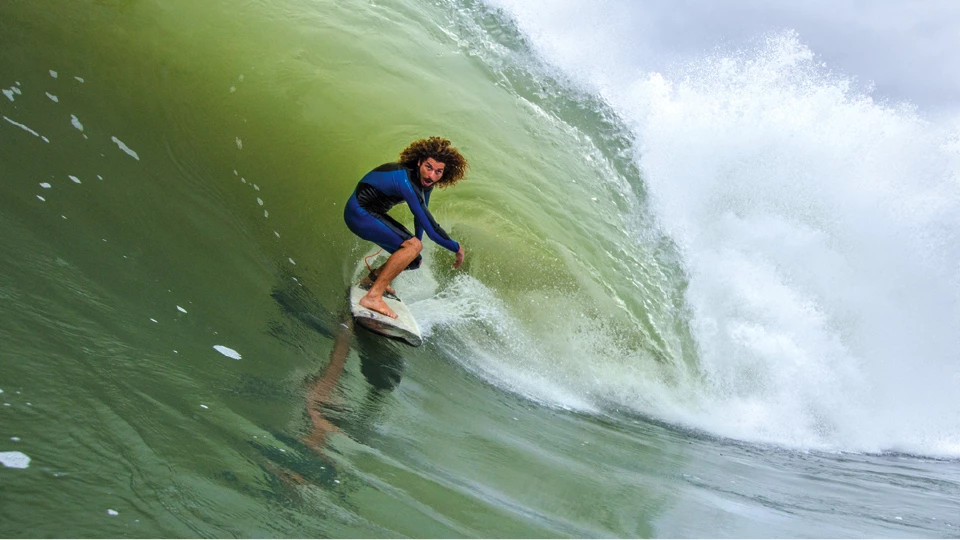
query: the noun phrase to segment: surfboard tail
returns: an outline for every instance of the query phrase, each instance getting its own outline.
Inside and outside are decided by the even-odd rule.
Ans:
[[[384,296],[384,301],[399,316],[394,319],[361,306],[358,301],[366,294],[366,290],[355,284],[350,291],[351,312],[357,323],[374,332],[389,338],[397,339],[415,347],[421,346],[423,339],[418,325],[408,308],[400,299],[394,296],[390,297]]]

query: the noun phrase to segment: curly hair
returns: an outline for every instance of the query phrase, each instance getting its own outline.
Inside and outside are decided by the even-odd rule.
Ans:
[[[451,141],[441,137],[433,137],[416,140],[401,152],[398,160],[401,165],[412,170],[418,170],[420,163],[427,158],[432,158],[445,164],[442,178],[434,184],[442,189],[453,185],[460,181],[466,173],[468,165],[466,160],[455,147],[451,146]]]

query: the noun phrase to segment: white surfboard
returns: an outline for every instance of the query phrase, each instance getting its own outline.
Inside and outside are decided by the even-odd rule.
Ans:
[[[372,331],[390,338],[402,340],[412,346],[417,347],[421,345],[423,340],[418,324],[407,307],[399,298],[388,295],[383,296],[384,301],[399,316],[395,319],[360,306],[359,301],[368,291],[359,285],[353,285],[350,290],[350,297],[351,309],[354,319],[363,326]]]

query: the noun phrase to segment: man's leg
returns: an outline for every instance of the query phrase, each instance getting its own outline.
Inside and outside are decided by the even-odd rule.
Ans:
[[[362,277],[359,283],[360,286],[365,289],[369,289],[373,284],[378,276],[379,276],[383,266],[382,264],[381,266],[377,268],[372,270],[366,275]],[[392,287],[388,285],[385,290],[385,294],[396,295],[396,291]]]
[[[400,248],[392,254],[380,269],[376,280],[367,293],[359,302],[361,306],[396,319],[396,314],[382,299],[384,292],[390,284],[420,253],[422,249],[422,243],[416,238],[412,238],[403,242]]]

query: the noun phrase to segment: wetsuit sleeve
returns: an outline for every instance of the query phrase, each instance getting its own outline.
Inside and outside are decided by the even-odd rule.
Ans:
[[[422,237],[424,232],[424,229],[419,220],[415,219],[414,222],[415,227],[415,231],[417,239],[422,241]],[[429,205],[430,195],[433,191],[431,189],[424,194],[424,206],[428,211]]]
[[[421,228],[425,231],[429,238],[441,246],[455,253],[459,251],[460,247],[458,243],[450,238],[448,234],[437,223],[427,208],[425,200],[421,199],[410,184],[405,170],[399,170],[397,175],[400,191],[403,195],[404,199],[414,216],[416,229],[419,235]]]

